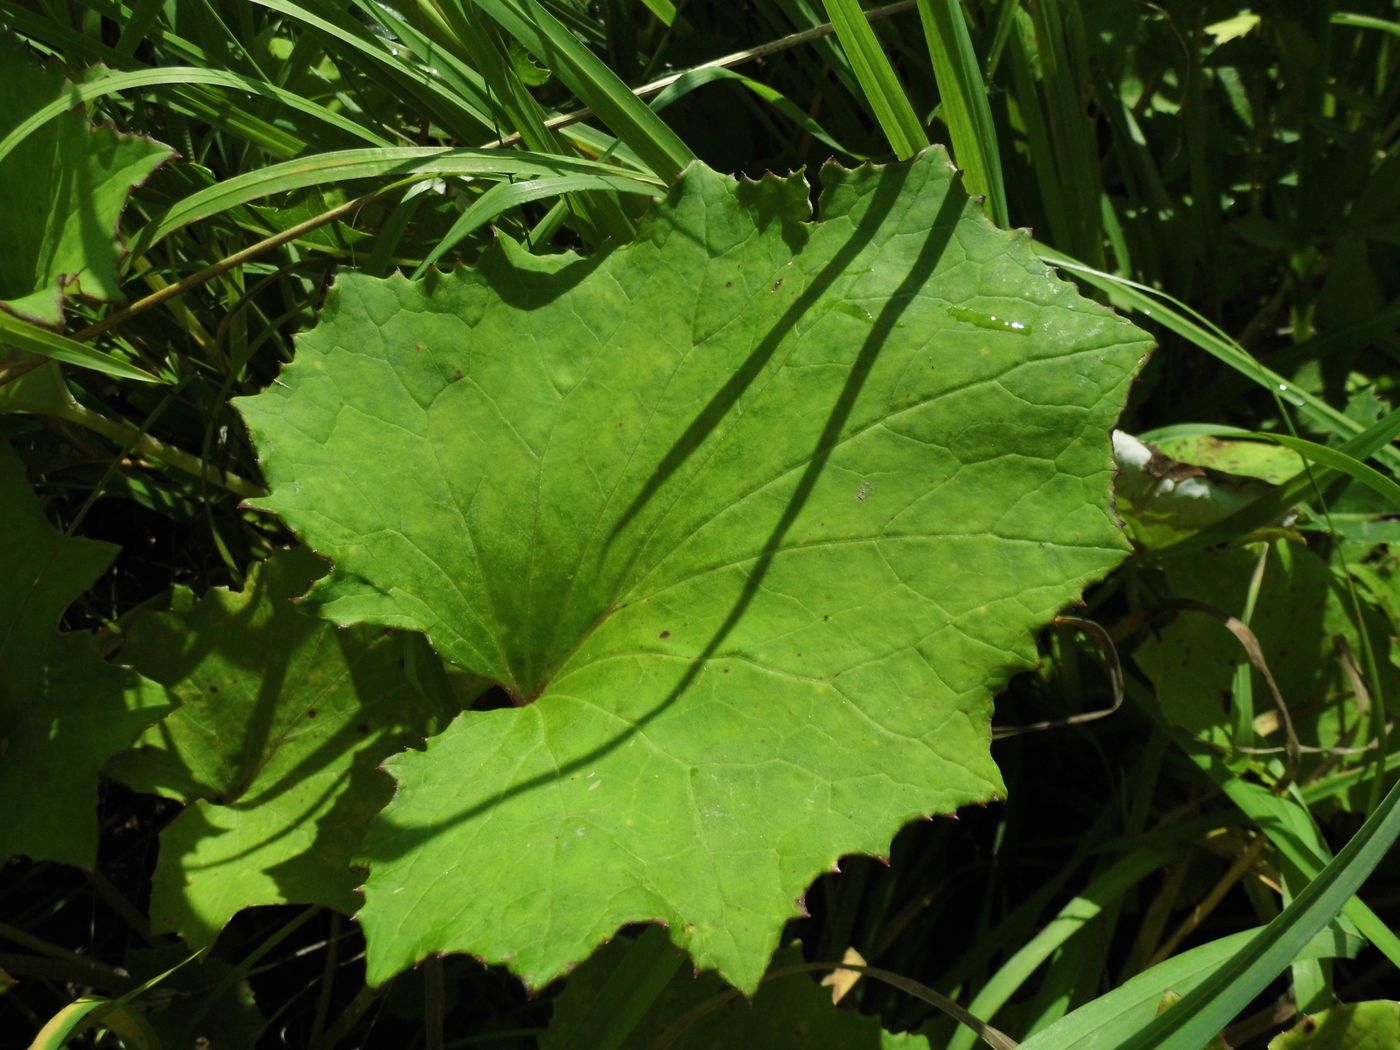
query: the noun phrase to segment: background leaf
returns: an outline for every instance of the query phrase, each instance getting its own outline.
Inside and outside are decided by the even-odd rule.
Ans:
[[[82,111],[67,112],[32,133],[0,162],[0,214],[5,214],[6,250],[0,254],[0,307],[55,328],[61,324],[63,300],[72,291],[101,301],[120,298],[117,264],[119,258],[118,221],[131,190],[174,154],[169,147],[107,127],[93,129]],[[0,42],[0,60],[8,72],[0,86],[0,139],[31,114],[61,95],[65,78],[60,67],[38,67],[25,48],[9,38]]]
[[[21,463],[5,442],[0,441],[0,626],[0,813],[0,860],[19,853],[91,868],[96,858],[96,789],[98,769],[110,755],[124,748],[168,707],[164,690],[132,673],[102,661],[90,635],[56,631],[64,609],[100,575],[116,553],[110,545],[61,535],[48,524],[25,479]]]
[[[1375,611],[1366,608],[1362,616],[1369,638],[1360,638],[1345,588],[1322,559],[1305,548],[1279,542],[1269,550],[1249,622],[1290,711],[1292,721],[1304,745],[1323,748],[1365,745],[1374,717],[1371,696],[1357,696],[1343,655],[1364,653],[1368,643],[1383,651],[1387,643],[1386,625]],[[1232,694],[1232,681],[1239,669],[1250,666],[1240,643],[1212,616],[1181,614],[1159,626],[1136,652],[1135,660],[1152,681],[1167,720],[1227,750],[1233,744],[1283,747],[1282,729],[1262,680],[1255,674],[1251,710],[1239,712],[1240,694]],[[1243,616],[1251,581],[1259,561],[1258,551],[1231,548],[1173,560],[1162,571],[1173,596],[1196,600],[1235,616]],[[1392,664],[1381,663],[1376,687],[1381,697],[1400,695],[1400,676]],[[1309,766],[1334,765],[1337,760],[1324,755],[1308,759]]]
[[[193,946],[208,945],[237,910],[257,904],[318,903],[352,912],[357,879],[350,865],[369,818],[388,800],[392,784],[374,768],[381,759],[430,732],[435,711],[410,685],[402,670],[403,639],[378,629],[340,630],[291,604],[325,566],[306,551],[281,552],[253,572],[243,593],[217,589],[195,603],[186,597],[173,612],[145,617],[133,628],[125,653],[130,661],[177,696],[181,706],[146,733],[134,750],[115,759],[109,768],[133,787],[174,797],[190,804],[162,833],[151,911],[156,931],[178,930]]]

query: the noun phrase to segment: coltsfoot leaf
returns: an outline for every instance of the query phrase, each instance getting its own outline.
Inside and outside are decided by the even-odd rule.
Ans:
[[[1032,631],[1122,559],[1126,545],[1110,513],[1110,431],[1149,340],[1050,274],[1022,235],[996,231],[969,202],[941,150],[900,166],[825,169],[820,222],[809,223],[808,187],[801,177],[742,183],[692,165],[628,245],[591,259],[531,256],[504,239],[472,269],[420,281],[343,276],[279,384],[240,404],[262,454],[272,494],[264,501],[335,565],[311,595],[333,619],[422,629],[444,656],[501,684],[519,707],[463,714],[423,752],[389,760],[399,790],[366,839],[370,870],[362,913],[373,983],[434,952],[464,951],[507,964],[533,986],[561,974],[627,921],[662,921],[695,961],[751,992],[811,879],[847,852],[880,853],[908,820],[1000,796],[1003,786],[988,751],[991,697],[1009,675],[1033,662]]]

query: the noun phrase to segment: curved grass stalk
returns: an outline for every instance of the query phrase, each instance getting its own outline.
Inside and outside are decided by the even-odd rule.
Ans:
[[[31,134],[60,115],[91,100],[142,88],[176,85],[202,84],[226,87],[269,98],[375,145],[388,146],[387,140],[345,117],[268,82],[222,70],[180,66],[109,74],[92,81],[75,85],[64,95],[23,120],[0,141],[0,162]]]
[[[465,211],[412,273],[412,278],[420,277],[445,254],[473,232],[508,210],[533,201],[589,190],[609,189],[615,192],[652,195],[657,192],[654,186],[629,177],[598,175],[567,175],[516,182],[499,182],[490,188]]]
[[[641,101],[623,81],[535,0],[477,0],[477,6],[551,70],[568,89],[597,115],[609,129],[636,152],[657,176],[669,181],[696,157],[679,136]]]
[[[498,149],[434,147],[384,147],[330,152],[285,162],[235,176],[184,198],[138,234],[133,243],[132,254],[140,254],[184,226],[257,199],[290,190],[368,178],[391,176],[410,181],[443,176],[494,178],[538,176],[592,176],[598,180],[598,188],[615,189],[622,179],[657,191],[665,186],[659,178],[592,161]],[[330,220],[320,216],[308,221],[321,225]],[[336,219],[347,212],[334,208]]]
[[[1281,375],[1264,366],[1228,334],[1198,313],[1169,295],[1151,287],[1089,266],[1037,241],[1034,248],[1046,264],[1068,270],[1095,287],[1107,292],[1121,305],[1156,321],[1194,345],[1215,357],[1260,386],[1305,412],[1317,426],[1345,438],[1361,435],[1365,429],[1363,425],[1330,405],[1321,398],[1297,387]],[[1392,469],[1400,469],[1400,451],[1383,445],[1376,450],[1377,458]]]

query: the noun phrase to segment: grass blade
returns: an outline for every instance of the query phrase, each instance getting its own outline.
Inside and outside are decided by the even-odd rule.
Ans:
[[[559,135],[545,123],[542,110],[510,61],[497,28],[463,0],[444,0],[439,8],[443,21],[440,31],[450,35],[482,77],[493,103],[510,126],[515,128],[529,150],[544,154],[565,154],[569,152]],[[615,194],[605,193],[579,194],[570,199],[571,208],[588,228],[622,242],[630,239],[634,231]]]
[[[1107,869],[1062,908],[1055,918],[1014,954],[980,990],[966,1009],[973,1015],[989,1022],[1056,950],[1095,919],[1108,906],[1153,872],[1160,870],[1173,856],[1178,845],[1178,836],[1161,836],[1150,841],[1149,845],[1130,854]],[[947,1050],[972,1050],[976,1035],[967,1028],[959,1028],[947,1045]]]
[[[656,195],[658,188],[624,176],[582,175],[568,175],[515,182],[498,183],[489,189],[464,212],[414,272],[412,276],[417,278],[466,237],[504,212],[529,202],[552,197],[592,190],[599,190]]]
[[[8,345],[45,358],[103,373],[114,377],[148,383],[160,383],[161,379],[112,355],[85,345],[60,334],[27,323],[0,309],[0,344]],[[5,369],[0,366],[0,384],[6,379]]]
[[[643,103],[622,80],[535,0],[477,0],[477,7],[490,16],[546,66],[551,69],[564,85],[624,142],[628,144],[658,176],[669,181],[696,157],[674,131]]]
[[[1333,12],[1330,17],[1333,24],[1372,29],[1400,36],[1400,22],[1392,21],[1356,13],[1346,12]]]
[[[1117,1045],[1118,1050],[1197,1050],[1223,1029],[1268,983],[1300,956],[1310,941],[1334,919],[1400,836],[1400,784],[1395,785],[1344,848],[1295,898],[1276,918],[1178,1004]]]
[[[824,0],[825,9],[877,120],[899,159],[908,159],[930,143],[926,132],[857,0]]]
[[[940,114],[949,128],[954,158],[964,173],[964,181],[971,195],[985,197],[988,215],[1001,227],[1009,226],[1009,215],[996,131],[989,102],[987,85],[983,81],[960,0],[919,0],[918,9],[929,51],[940,96]]]
[[[672,78],[651,102],[651,108],[657,112],[698,88],[716,81],[728,81],[737,83],[771,106],[803,131],[837,151],[859,159],[866,159],[863,155],[837,141],[824,127],[793,101],[776,89],[733,70],[716,66],[706,66],[686,71]]]
[[[46,1023],[30,1045],[29,1050],[60,1050],[85,1031],[94,1027],[103,1027],[117,1034],[129,1050],[159,1050],[162,1045],[157,1036],[139,1012],[120,1002],[98,997],[82,997],[58,1012]]]
[[[451,130],[469,141],[473,133],[493,131],[486,100],[471,99],[450,89],[426,69],[415,69],[396,55],[378,38],[363,31],[355,31],[324,18],[289,0],[250,0],[252,2],[286,16],[334,39],[354,53],[364,56],[405,84],[410,85],[422,103],[439,107],[439,112]],[[453,120],[453,116],[467,118],[469,125]]]
[[[1107,1050],[1120,1045],[1155,1017],[1164,994],[1170,990],[1185,994],[1238,953],[1263,931],[1262,927],[1224,937],[1177,955],[1138,975],[1021,1042],[1019,1050]],[[1361,948],[1361,942],[1332,927],[1317,933],[1300,951],[1298,959],[1353,958]]]
[[[403,147],[337,151],[281,163],[238,175],[182,199],[139,235],[132,250],[138,254],[184,226],[270,194],[318,185],[376,177],[393,177],[412,180],[441,176],[500,178],[515,176],[581,175],[631,181],[655,189],[664,187],[660,180],[593,161],[515,151],[437,147]]]
[[[91,100],[136,89],[171,85],[207,84],[232,88],[273,99],[375,145],[388,147],[389,141],[332,111],[267,82],[225,71],[192,67],[167,67],[163,68],[114,73],[72,87],[64,96],[45,106],[19,123],[0,143],[0,162],[29,135],[64,112]]]
[[[1247,818],[1260,828],[1283,857],[1306,878],[1316,878],[1334,859],[1309,811],[1296,794],[1277,795],[1262,785],[1236,775],[1223,764],[1219,757],[1192,738],[1182,737],[1182,748],[1197,766]],[[1400,940],[1379,916],[1358,896],[1343,904],[1341,925],[1364,936],[1395,965],[1400,967]]]
[[[1298,408],[1320,429],[1344,438],[1351,438],[1363,433],[1363,425],[1309,392],[1298,388],[1281,375],[1264,366],[1229,336],[1202,318],[1188,316],[1189,308],[1152,288],[1083,264],[1037,241],[1034,248],[1046,264],[1068,270],[1087,283],[1108,293],[1117,305],[1143,314],[1220,360],[1248,379]],[[1391,470],[1400,470],[1400,450],[1386,448],[1375,454]]]

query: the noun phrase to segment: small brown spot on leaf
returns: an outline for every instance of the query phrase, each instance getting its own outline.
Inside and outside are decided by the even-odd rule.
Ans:
[[[671,636],[669,630],[661,630],[659,637],[662,639],[667,639]]]

